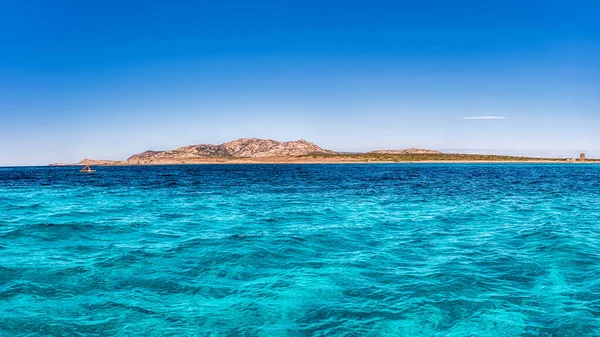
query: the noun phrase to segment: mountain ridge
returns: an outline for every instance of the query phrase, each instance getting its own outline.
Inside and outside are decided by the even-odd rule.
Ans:
[[[200,162],[212,159],[219,161],[236,158],[271,158],[290,157],[314,154],[338,154],[338,152],[327,150],[315,144],[302,139],[298,140],[281,142],[271,139],[249,138],[240,138],[232,141],[220,144],[205,144],[185,145],[175,149],[162,151],[156,150],[147,150],[143,152],[132,155],[123,161],[86,159],[82,160],[77,164],[88,165],[135,165],[158,164],[174,164]]]
[[[212,144],[200,144],[183,146],[173,150],[159,151],[155,151],[151,150],[130,156],[125,162],[129,164],[146,164],[171,160],[187,160],[211,158],[251,158],[295,156],[313,154],[336,154],[336,152],[324,149],[314,144],[302,139],[294,141],[281,142],[270,139],[248,138],[241,138],[236,140],[216,145]]]

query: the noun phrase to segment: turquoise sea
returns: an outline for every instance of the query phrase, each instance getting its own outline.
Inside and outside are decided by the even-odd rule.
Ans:
[[[98,167],[96,174],[83,174],[73,167],[0,168],[0,336],[578,336],[600,336],[600,166],[564,164],[365,164],[361,165],[215,165],[139,167]]]

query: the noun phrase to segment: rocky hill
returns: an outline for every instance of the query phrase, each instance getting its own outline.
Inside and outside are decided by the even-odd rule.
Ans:
[[[239,158],[251,158],[284,157],[305,155],[312,154],[336,154],[336,152],[324,149],[312,143],[302,140],[283,142],[268,139],[248,138],[242,138],[233,141],[217,145],[209,144],[190,145],[181,147],[175,150],[159,151],[147,151],[133,155],[126,160],[121,162],[87,159],[79,163],[83,164],[106,165],[127,165],[154,164],[189,163],[204,161],[208,159]]]
[[[311,162],[366,162],[373,160],[373,155],[404,155],[405,159],[416,160],[409,155],[443,155],[438,151],[412,148],[397,150],[379,150],[366,153],[343,153],[327,150],[305,140],[282,142],[268,139],[248,138],[241,138],[233,141],[217,145],[209,144],[188,145],[173,150],[159,151],[150,150],[136,154],[123,161],[85,159],[74,165],[104,165],[108,166],[127,165],[191,164],[212,163],[280,163]],[[397,161],[401,158],[386,158],[375,158],[384,161]],[[68,164],[50,164],[55,166],[70,165]]]
[[[378,150],[369,152],[369,153],[382,154],[442,154],[442,152],[434,150],[421,149],[417,148],[407,148],[409,149],[388,150]]]

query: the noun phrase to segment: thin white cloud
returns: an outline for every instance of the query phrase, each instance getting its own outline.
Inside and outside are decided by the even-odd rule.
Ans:
[[[506,117],[498,116],[477,116],[473,117],[465,117],[459,118],[462,120],[503,120],[507,119]]]

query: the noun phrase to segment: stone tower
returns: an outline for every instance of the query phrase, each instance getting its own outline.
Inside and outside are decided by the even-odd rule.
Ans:
[[[580,153],[580,161],[583,162],[586,160],[585,153]]]

